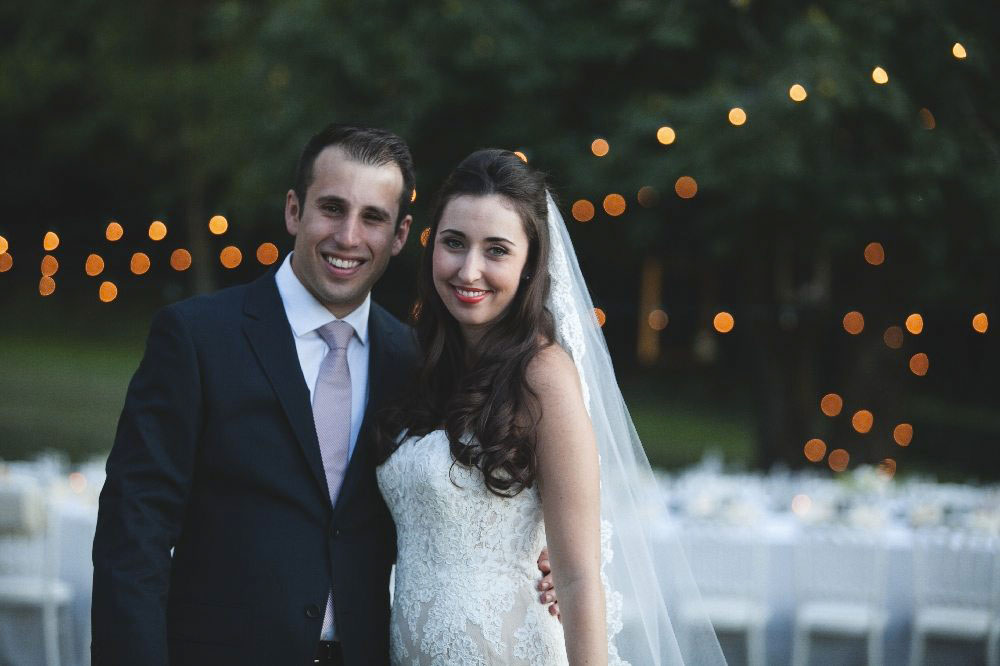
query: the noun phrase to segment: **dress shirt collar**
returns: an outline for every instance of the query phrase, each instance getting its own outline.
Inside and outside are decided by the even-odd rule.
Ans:
[[[301,337],[314,331],[324,325],[338,319],[304,287],[292,269],[291,261],[293,253],[289,253],[275,275],[275,280],[290,324],[295,336]],[[360,342],[366,346],[368,341],[368,324],[371,299],[370,292],[361,305],[342,319],[352,326]]]

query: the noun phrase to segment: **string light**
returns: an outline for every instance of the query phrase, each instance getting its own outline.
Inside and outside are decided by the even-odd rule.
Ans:
[[[53,278],[49,276],[42,276],[39,282],[39,294],[44,297],[52,295],[56,288],[56,284]]]
[[[9,248],[9,244],[8,240],[4,237],[0,235],[0,255],[7,253]]]
[[[888,75],[885,69],[877,65],[873,70],[871,75],[872,79],[876,84],[883,85],[887,84],[889,79]]]
[[[118,288],[113,282],[105,281],[99,286],[99,299],[105,303],[109,303],[115,300],[118,295]]]
[[[849,464],[850,456],[846,450],[842,449],[836,449],[831,451],[828,457],[828,464],[831,470],[838,473],[846,470]]]
[[[929,130],[935,129],[936,125],[936,120],[932,112],[926,108],[921,108],[918,113],[919,120],[924,129]]]
[[[11,253],[6,252],[0,255],[0,273],[6,272],[10,270],[13,266],[13,259]]]
[[[804,455],[809,461],[815,463],[820,461],[825,457],[827,446],[823,440],[816,438],[814,438],[807,441],[804,447]]]
[[[279,252],[277,246],[269,242],[265,242],[259,246],[256,252],[256,256],[259,263],[266,266],[272,265],[278,260]]]
[[[192,256],[189,251],[183,248],[178,248],[171,253],[170,260],[170,265],[173,270],[180,272],[182,272],[190,268],[192,264]]]
[[[58,272],[59,266],[58,260],[54,256],[46,254],[41,261],[41,272],[42,276],[49,277],[53,276]]]
[[[676,133],[674,129],[668,126],[664,126],[657,129],[656,137],[658,142],[663,145],[672,145],[676,139]]]
[[[789,97],[796,102],[802,102],[807,98],[808,94],[805,88],[800,84],[796,83],[791,86],[789,90]]]
[[[524,162],[527,164],[528,160],[525,153],[521,151],[514,151],[514,154],[518,157]]]
[[[675,191],[678,196],[683,199],[689,199],[694,198],[698,190],[698,185],[695,179],[689,176],[680,176],[675,183]]]
[[[143,275],[151,268],[151,262],[149,256],[141,252],[137,252],[132,255],[130,263],[130,269],[133,274],[138,275]]]
[[[608,215],[615,217],[622,215],[626,209],[626,203],[625,199],[622,195],[615,193],[607,195],[603,201],[603,208]]]
[[[575,220],[582,223],[590,221],[595,216],[595,207],[589,200],[581,199],[573,203],[571,210],[572,215]]]
[[[820,403],[820,407],[823,414],[829,417],[834,417],[840,414],[843,406],[843,400],[840,395],[834,393],[830,393],[822,396]]]
[[[106,239],[111,242],[115,242],[121,239],[123,236],[124,231],[122,225],[115,221],[111,221],[107,226],[105,233]]]
[[[654,187],[647,185],[639,188],[637,195],[637,199],[641,206],[645,208],[650,208],[656,205],[659,200],[659,193]]]
[[[599,326],[599,327],[603,328],[606,322],[606,314],[601,308],[595,307],[594,310],[595,317]]]
[[[167,236],[167,227],[162,221],[154,220],[150,225],[148,232],[148,237],[154,241],[161,241]]]
[[[952,47],[952,52],[953,56],[957,59],[964,59],[968,56],[965,47],[960,43],[956,42]]]
[[[989,323],[987,314],[984,312],[980,312],[973,317],[972,324],[973,329],[978,333],[983,334],[987,332]]]
[[[93,277],[98,275],[103,272],[105,265],[103,258],[96,254],[91,253],[87,258],[85,264],[85,273],[89,276]]]
[[[864,257],[867,262],[872,265],[875,266],[881,265],[885,259],[884,247],[879,242],[871,242],[864,248]]]
[[[909,362],[909,367],[912,373],[917,376],[925,376],[929,369],[929,358],[927,354],[922,352],[912,355]]]
[[[666,312],[661,309],[656,309],[649,313],[647,320],[649,325],[653,330],[660,331],[665,329],[669,322],[669,318]]]
[[[811,509],[812,501],[808,495],[804,494],[796,494],[791,501],[791,509],[797,516],[802,517],[808,514]]]
[[[889,326],[886,330],[883,336],[884,343],[891,349],[900,349],[903,343],[904,337],[902,329],[898,326]]]
[[[878,466],[878,473],[880,474],[888,480],[890,480],[894,477],[897,467],[896,461],[892,458],[884,458]]]
[[[417,192],[416,188],[413,188],[411,195],[410,202],[413,203],[416,201],[417,197]]]
[[[422,231],[419,237],[420,244],[425,248],[428,244],[430,239],[431,229],[430,227],[425,227]]]
[[[908,316],[905,321],[905,327],[912,335],[918,335],[923,331],[924,325],[922,316],[918,313],[913,313]]]
[[[223,266],[228,269],[233,269],[239,266],[242,261],[242,253],[236,246],[226,246],[220,253],[220,261]]]
[[[867,434],[871,429],[873,427],[874,419],[872,412],[868,410],[858,410],[852,417],[852,426],[859,434]]]
[[[591,146],[591,152],[598,157],[603,157],[607,155],[610,149],[608,141],[602,138],[597,138],[592,141]]]
[[[745,124],[747,120],[747,114],[741,107],[733,107],[728,113],[728,119],[731,124],[735,126],[741,126]]]
[[[893,429],[893,438],[896,444],[902,447],[907,447],[911,443],[913,436],[913,428],[911,424],[907,423],[900,423]]]
[[[728,333],[734,329],[734,318],[729,312],[721,311],[714,316],[713,321],[713,326],[717,332],[724,334]]]
[[[222,235],[228,230],[229,224],[227,218],[221,215],[214,215],[209,222],[209,229],[212,234],[217,235]]]
[[[864,330],[864,317],[859,311],[851,311],[844,315],[842,323],[845,331],[852,335],[858,335]]]
[[[44,235],[43,242],[44,251],[51,252],[58,248],[60,242],[60,238],[55,232],[49,231]]]

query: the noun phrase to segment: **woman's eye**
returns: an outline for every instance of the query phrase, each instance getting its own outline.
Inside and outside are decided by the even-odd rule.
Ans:
[[[490,254],[494,256],[502,256],[508,254],[508,252],[505,248],[498,246],[494,246],[489,249]]]
[[[461,247],[461,242],[454,238],[445,238],[444,243],[447,247],[455,249]]]

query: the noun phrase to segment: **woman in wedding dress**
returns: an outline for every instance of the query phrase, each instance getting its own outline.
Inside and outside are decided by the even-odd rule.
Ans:
[[[616,411],[621,399],[602,340],[595,346],[593,312],[564,225],[542,175],[508,150],[481,150],[464,159],[445,182],[438,196],[418,277],[419,302],[414,316],[423,357],[415,384],[403,403],[384,416],[380,428],[385,459],[377,471],[379,486],[395,521],[398,547],[390,637],[393,664],[529,665],[623,663],[622,655],[637,664],[724,663],[712,630],[694,632],[688,646],[706,646],[710,658],[695,658],[679,646],[656,581],[643,511],[652,508],[643,491],[648,465],[632,429]],[[547,543],[561,611],[561,623],[536,601],[537,553]],[[623,590],[626,610],[634,612],[622,639]]]

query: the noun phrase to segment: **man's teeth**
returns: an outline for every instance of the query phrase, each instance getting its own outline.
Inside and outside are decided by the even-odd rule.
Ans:
[[[457,293],[464,297],[469,298],[473,298],[478,297],[486,293],[486,290],[468,290],[456,288]]]
[[[326,261],[333,266],[342,269],[351,269],[363,263],[359,260],[350,260],[342,259],[330,256],[326,256]]]

